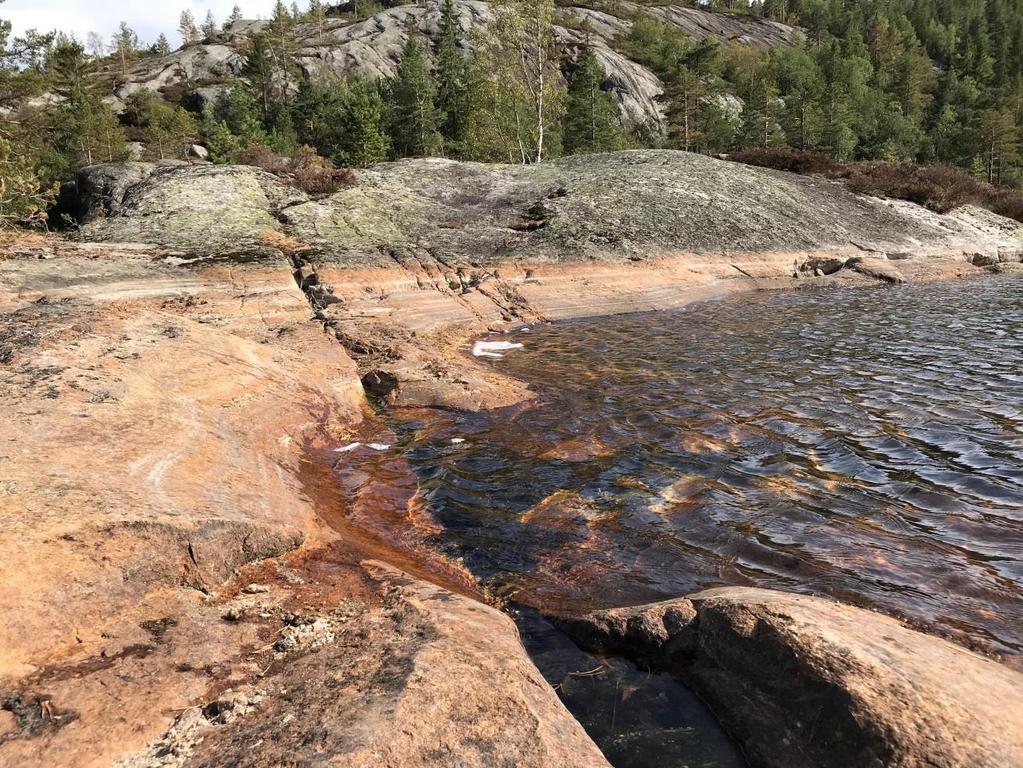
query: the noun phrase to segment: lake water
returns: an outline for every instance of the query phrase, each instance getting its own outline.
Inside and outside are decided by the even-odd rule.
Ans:
[[[722,584],[752,585],[826,595],[886,612],[1017,665],[1023,648],[1023,278],[990,278],[892,288],[849,288],[752,294],[693,305],[680,312],[633,315],[543,325],[490,338],[524,344],[486,363],[532,384],[536,403],[484,415],[408,412],[391,413],[403,460],[413,469],[416,496],[436,525],[428,545],[460,560],[495,595],[547,613],[647,602]]]

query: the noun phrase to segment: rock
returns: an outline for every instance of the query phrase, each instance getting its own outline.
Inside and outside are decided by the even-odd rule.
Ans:
[[[835,273],[842,269],[846,264],[846,259],[840,257],[828,256],[815,256],[806,260],[800,267],[801,270],[815,273],[816,276],[830,275]]]
[[[1001,260],[999,254],[996,252],[992,253],[976,253],[971,256],[970,261],[974,266],[983,267],[990,267],[999,264]]]
[[[146,147],[144,143],[135,141],[135,142],[127,142],[128,158],[132,161],[140,161],[144,155]]]
[[[250,166],[182,165],[145,166],[136,170],[132,164],[125,164],[129,168],[116,176],[116,183],[104,186],[112,215],[89,217],[81,232],[84,239],[92,240],[143,242],[189,250],[194,254],[231,253],[261,244],[266,233],[280,230],[277,214],[285,207],[307,201],[306,195],[266,172]],[[86,169],[86,179],[106,179],[112,173]],[[86,186],[84,207],[96,196],[88,194],[93,186]]]
[[[251,583],[242,588],[243,593],[252,595],[257,594],[265,594],[271,592],[271,587],[265,584],[255,583]]]
[[[905,283],[905,278],[901,272],[884,259],[876,257],[853,257],[845,262],[845,267],[871,278],[894,284]]]
[[[187,153],[190,158],[203,162],[207,161],[209,156],[209,152],[204,146],[195,144],[190,144],[187,150]]]
[[[128,190],[150,176],[157,167],[152,163],[126,162],[87,166],[77,172],[75,182],[77,205],[74,212],[80,222],[85,223],[121,213],[123,200]]]
[[[664,603],[598,612],[562,622],[564,627],[588,649],[622,653],[680,673],[706,701],[747,752],[753,765],[771,768],[894,766],[958,767],[1023,765],[1023,675],[941,639],[908,629],[892,618],[825,599],[752,588],[721,588]]]

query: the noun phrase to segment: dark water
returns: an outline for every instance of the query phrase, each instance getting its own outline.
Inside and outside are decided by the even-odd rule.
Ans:
[[[490,364],[534,384],[540,405],[484,417],[412,418],[400,431],[406,457],[417,474],[421,496],[442,528],[432,543],[465,561],[472,572],[518,601],[552,611],[662,599],[717,584],[748,584],[825,594],[895,614],[996,652],[1023,651],[1023,279],[995,278],[909,287],[756,294],[696,305],[684,311],[551,324],[503,337],[526,344]]]
[[[722,584],[756,585],[826,595],[886,612],[981,650],[998,653],[1019,668],[1023,650],[1023,278],[994,278],[909,287],[753,294],[695,305],[681,312],[605,318],[540,326],[496,338],[525,344],[488,364],[533,384],[538,403],[485,415],[403,411],[391,414],[401,451],[353,453],[341,463],[339,478],[363,502],[362,523],[393,531],[413,546],[457,558],[496,595],[526,607],[518,617],[537,664],[617,766],[736,766],[743,760],[690,693],[667,676],[651,676],[625,663],[582,655],[527,607],[550,613],[645,602]]]

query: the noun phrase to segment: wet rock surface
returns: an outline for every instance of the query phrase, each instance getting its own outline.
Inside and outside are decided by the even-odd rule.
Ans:
[[[946,641],[908,629],[892,618],[819,598],[748,588],[731,587],[711,590],[664,603],[602,611],[560,622],[585,648],[629,656],[681,674],[707,702],[757,766],[1007,766],[1023,762],[1023,675]]]

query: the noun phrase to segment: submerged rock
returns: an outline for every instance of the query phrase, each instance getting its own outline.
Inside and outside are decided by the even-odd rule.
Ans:
[[[653,605],[601,611],[561,623],[587,649],[624,654],[681,673],[718,715],[728,731],[743,745],[753,764],[772,768],[897,766],[964,767],[1023,765],[1023,675],[947,641],[911,630],[892,618],[825,599],[752,588],[720,588]]]

